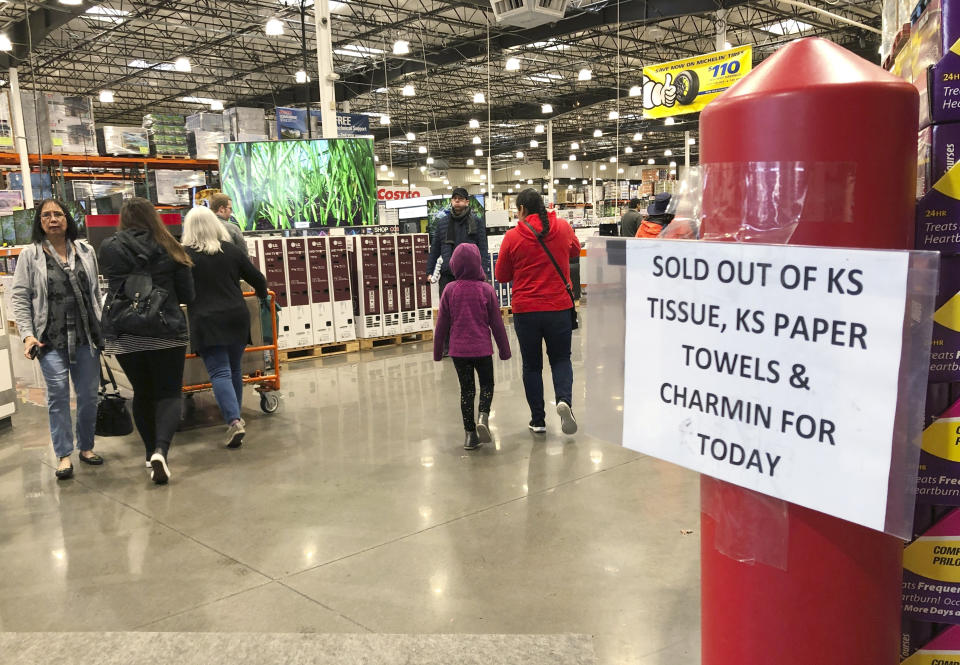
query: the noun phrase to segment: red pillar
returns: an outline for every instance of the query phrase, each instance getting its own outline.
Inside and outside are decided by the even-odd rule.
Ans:
[[[831,42],[820,39],[801,39],[783,48],[709,106],[701,115],[701,162],[705,176],[702,229],[704,238],[858,248],[908,249],[913,247],[917,149],[918,93],[914,87]],[[784,514],[767,509],[770,499],[726,483],[702,479],[702,665],[892,665],[897,664],[901,607],[902,543],[896,538],[788,503]],[[718,551],[717,546],[740,555],[736,559]],[[749,562],[753,553],[771,563]]]

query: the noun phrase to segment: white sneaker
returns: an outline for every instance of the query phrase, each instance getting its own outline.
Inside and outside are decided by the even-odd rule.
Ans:
[[[233,449],[238,448],[242,445],[242,441],[245,435],[245,422],[241,419],[236,422],[228,426],[226,447]]]
[[[151,479],[157,484],[166,484],[169,480],[171,474],[164,457],[161,453],[157,452],[153,454],[150,460],[150,464],[152,468],[151,475]]]
[[[562,401],[557,404],[557,412],[561,419],[561,428],[564,434],[571,435],[576,433],[578,429],[577,423],[572,411],[570,405]]]

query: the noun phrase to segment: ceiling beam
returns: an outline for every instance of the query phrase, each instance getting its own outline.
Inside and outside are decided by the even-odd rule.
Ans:
[[[618,17],[621,24],[634,23],[648,24],[692,14],[706,14],[721,8],[745,4],[748,0],[626,0],[619,5],[619,17],[616,4],[597,12],[584,11],[570,15],[559,21],[532,28],[506,32],[500,29],[491,37],[490,52],[500,52],[506,49],[617,23]],[[407,76],[484,56],[487,51],[486,40],[474,36],[426,54],[425,61],[387,58],[387,83],[392,82]],[[384,85],[383,60],[376,60],[365,71],[336,82],[336,101],[348,101],[375,88]],[[238,100],[238,105],[267,106],[275,104],[299,103],[303,101],[303,86],[286,86],[268,95],[261,95]],[[311,103],[319,102],[319,87],[311,86]]]

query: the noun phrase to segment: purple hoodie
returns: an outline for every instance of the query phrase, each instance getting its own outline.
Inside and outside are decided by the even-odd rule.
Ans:
[[[449,266],[457,279],[446,286],[440,302],[434,337],[434,359],[440,362],[445,341],[449,334],[449,355],[453,357],[475,357],[492,356],[493,350],[490,335],[491,330],[497,343],[500,358],[504,360],[511,358],[511,351],[499,307],[493,287],[485,281],[486,277],[481,265],[479,248],[473,243],[463,243],[455,247]]]

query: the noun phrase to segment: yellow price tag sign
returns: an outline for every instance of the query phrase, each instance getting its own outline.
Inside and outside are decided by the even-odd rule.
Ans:
[[[752,45],[651,66],[643,68],[642,96],[643,116],[650,119],[667,117],[698,112],[752,70]]]

